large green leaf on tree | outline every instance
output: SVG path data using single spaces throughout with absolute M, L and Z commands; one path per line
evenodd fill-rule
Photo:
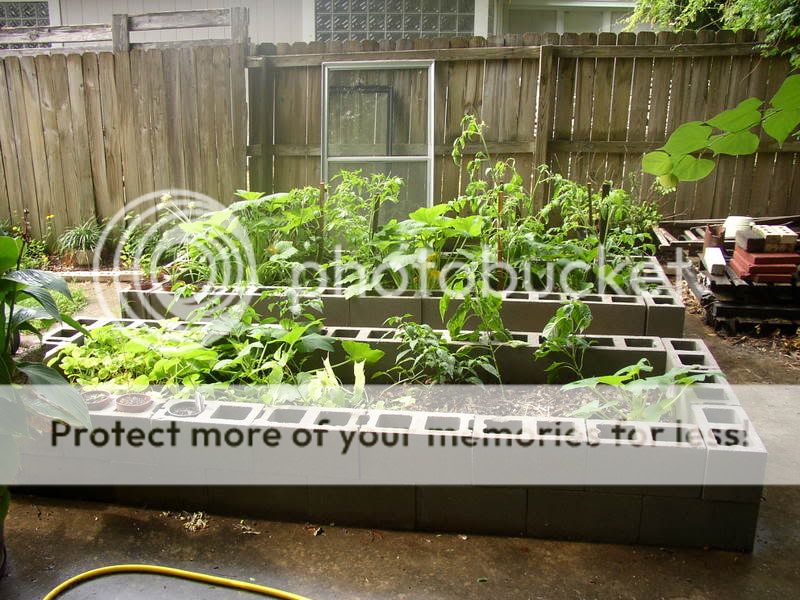
M 793 131 L 800 125 L 800 109 L 771 109 L 766 112 L 762 127 L 764 131 L 782 145 Z
M 758 110 L 764 102 L 757 98 L 750 98 L 741 102 L 736 108 L 723 111 L 711 119 L 707 121 L 708 124 L 727 132 L 736 132 L 748 129 L 758 124 L 761 119 L 761 112 Z
M 692 121 L 679 126 L 671 135 L 662 149 L 673 156 L 685 154 L 702 150 L 707 146 L 708 140 L 712 132 L 712 127 L 699 121 Z
M 709 149 L 713 151 L 715 155 L 723 154 L 735 156 L 746 155 L 754 153 L 757 149 L 759 144 L 759 140 L 758 136 L 748 131 L 740 131 L 733 133 L 728 133 L 712 136 L 708 145 Z
M 697 158 L 691 155 L 685 155 L 675 160 L 675 165 L 672 173 L 681 181 L 694 181 L 702 179 L 708 175 L 713 170 L 715 165 L 714 161 L 707 159 Z

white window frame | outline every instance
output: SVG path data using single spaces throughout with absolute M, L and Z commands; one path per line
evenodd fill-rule
M 366 163 L 392 163 L 403 162 L 426 163 L 426 206 L 433 207 L 434 181 L 434 77 L 434 60 L 389 60 L 385 61 L 342 61 L 322 63 L 322 85 L 323 95 L 322 99 L 321 140 L 321 179 L 327 182 L 329 177 L 329 164 Z M 338 156 L 332 158 L 328 154 L 329 73 L 333 71 L 422 69 L 426 67 L 428 76 L 427 103 L 428 104 L 426 145 L 427 151 L 425 155 Z

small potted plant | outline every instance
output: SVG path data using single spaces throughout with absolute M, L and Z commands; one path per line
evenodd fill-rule
M 65 231 L 58 239 L 58 249 L 65 262 L 73 266 L 85 267 L 91 264 L 93 255 L 102 236 L 103 230 L 103 225 L 93 218 L 82 224 Z

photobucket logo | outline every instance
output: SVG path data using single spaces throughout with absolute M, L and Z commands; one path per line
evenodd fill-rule
M 101 249 L 113 247 L 113 285 L 116 298 L 109 300 L 101 289 L 96 290 L 102 312 L 108 319 L 116 316 L 116 304 L 112 304 L 124 290 L 130 290 L 128 298 L 137 305 L 130 308 L 140 318 L 159 319 L 175 316 L 190 320 L 194 315 L 223 314 L 242 309 L 247 303 L 246 290 L 257 284 L 255 258 L 249 235 L 234 216 L 225 211 L 225 206 L 207 195 L 187 190 L 163 190 L 144 195 L 128 203 L 109 220 L 104 229 L 93 260 L 96 271 L 102 263 Z M 198 286 L 184 285 L 179 289 L 171 288 L 170 271 L 181 270 L 181 279 L 186 282 L 196 278 Z M 133 271 L 133 280 L 123 282 L 118 273 L 124 270 Z M 215 294 L 215 285 L 228 290 L 237 288 L 241 293 Z M 148 290 L 171 292 L 166 294 L 140 293 Z M 101 288 L 100 282 L 95 282 L 96 287 Z
M 346 289 L 351 296 L 366 294 L 381 296 L 396 296 L 414 292 L 422 294 L 434 290 L 467 295 L 478 289 L 485 294 L 521 291 L 532 292 L 559 292 L 577 296 L 588 294 L 640 295 L 655 287 L 667 283 L 659 269 L 655 275 L 651 260 L 633 258 L 617 259 L 609 264 L 601 247 L 595 261 L 589 262 L 582 260 L 560 260 L 547 262 L 527 260 L 511 262 L 497 259 L 496 248 L 485 246 L 470 258 L 455 254 L 442 260 L 438 253 L 422 248 L 412 253 L 396 252 L 388 255 L 376 266 L 349 260 L 341 247 L 336 247 L 332 261 L 326 265 L 311 260 L 296 264 L 292 271 L 291 286 L 321 289 L 329 288 Z

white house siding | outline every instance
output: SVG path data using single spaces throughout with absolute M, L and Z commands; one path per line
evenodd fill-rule
M 113 14 L 133 14 L 187 10 L 226 8 L 243 5 L 249 9 L 250 21 L 250 38 L 254 43 L 269 42 L 295 42 L 303 39 L 303 12 L 304 2 L 300 0 L 51 0 L 51 21 L 55 12 L 53 4 L 57 4 L 62 24 L 79 24 L 110 23 Z M 202 39 L 228 37 L 230 28 L 196 28 L 192 29 L 131 33 L 131 42 L 141 42 Z

